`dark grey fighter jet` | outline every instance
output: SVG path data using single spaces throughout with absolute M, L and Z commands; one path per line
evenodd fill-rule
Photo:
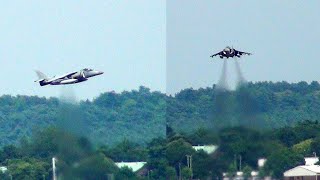
M 232 57 L 230 58 L 236 57 L 240 58 L 243 55 L 253 55 L 250 53 L 239 51 L 237 50 L 228 46 L 221 51 L 217 53 L 210 56 L 210 57 L 214 58 L 212 57 L 217 56 L 219 55 L 222 60 L 225 56 L 227 58 Z
M 103 74 L 103 72 L 91 69 L 86 68 L 79 71 L 70 72 L 60 76 L 55 76 L 51 78 L 47 78 L 47 76 L 41 72 L 40 71 L 36 71 L 37 74 L 39 78 L 39 80 L 34 81 L 39 83 L 41 86 L 50 85 L 61 85 L 79 83 L 88 80 L 88 78 L 99 75 Z

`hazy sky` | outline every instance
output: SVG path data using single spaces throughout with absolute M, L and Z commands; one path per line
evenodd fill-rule
M 318 22 L 320 2 L 315 0 L 306 2 L 287 0 L 271 0 L 267 1 L 245 0 L 240 1 L 186 0 L 175 0 L 171 1 L 157 0 L 153 1 L 145 0 L 134 1 L 130 0 L 122 1 L 109 0 L 79 1 L 43 1 L 39 0 L 25 1 L 3 1 L 0 7 L 0 59 L 1 65 L 0 94 L 52 96 L 58 96 L 63 92 L 61 86 L 53 86 L 41 87 L 33 81 L 37 79 L 33 70 L 37 69 L 42 71 L 49 76 L 57 75 L 87 67 L 96 69 L 106 72 L 101 76 L 95 77 L 86 82 L 69 86 L 79 99 L 93 98 L 104 92 L 114 90 L 118 92 L 125 90 L 137 89 L 140 84 L 163 92 L 174 93 L 184 88 L 192 87 L 196 88 L 211 86 L 218 81 L 221 72 L 222 62 L 219 58 L 211 59 L 210 55 L 221 50 L 228 45 L 233 46 L 240 50 L 252 52 L 254 56 L 241 58 L 240 63 L 245 78 L 250 81 L 280 81 L 285 80 L 290 82 L 319 80 L 320 76 L 318 53 L 320 49 L 320 26 Z M 228 65 L 229 84 L 234 84 L 235 74 L 234 75 L 235 63 L 230 61 Z
M 284 81 L 295 82 L 304 80 L 309 82 L 314 80 L 318 81 L 320 78 L 320 60 L 319 56 L 320 48 L 320 34 L 319 13 L 320 1 L 314 0 L 307 1 L 277 0 L 260 1 L 254 0 L 229 1 L 205 0 L 193 1 L 195 0 L 176 0 L 172 1 L 167 1 L 167 92 L 174 93 L 183 88 L 190 87 L 198 88 L 201 87 L 206 87 L 218 82 L 223 63 L 219 58 L 211 59 L 209 56 L 221 50 L 228 45 L 240 50 L 252 52 L 253 56 L 240 58 L 240 64 L 245 78 L 250 81 Z M 235 84 L 235 63 L 230 61 L 228 65 L 229 84 Z
M 63 91 L 61 86 L 51 86 L 41 87 L 32 81 L 37 80 L 34 69 L 42 70 L 48 76 L 59 75 L 87 67 L 96 69 L 106 72 L 101 76 L 95 77 L 86 82 L 68 86 L 74 92 L 78 99 L 94 98 L 103 92 L 114 90 L 118 92 L 125 90 L 137 89 L 141 84 L 155 90 L 165 91 L 165 70 L 166 26 L 165 1 L 159 0 L 155 1 L 143 0 L 136 1 L 128 0 L 122 1 L 110 0 L 78 1 L 52 0 L 48 1 L 36 0 L 27 1 L 19 0 L 1 2 L 0 10 L 0 59 L 1 65 L 0 94 L 52 96 L 59 96 Z

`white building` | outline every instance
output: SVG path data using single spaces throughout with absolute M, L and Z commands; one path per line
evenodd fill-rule
M 284 171 L 284 179 L 287 180 L 320 180 L 320 167 L 319 165 L 315 165 L 319 160 L 319 158 L 317 157 L 306 157 L 305 160 L 305 165 L 298 166 L 289 170 L 288 169 L 285 173 Z
M 258 180 L 259 178 L 259 171 L 252 171 L 251 174 L 251 180 Z
M 258 167 L 261 168 L 265 165 L 266 161 L 266 159 L 265 158 L 262 158 L 258 159 Z
M 242 171 L 239 171 L 237 172 L 235 177 L 230 178 L 227 173 L 223 173 L 223 180 L 231 180 L 229 179 L 236 180 L 242 180 L 244 179 L 244 175 Z M 259 171 L 253 171 L 250 173 L 251 175 L 252 176 L 247 178 L 250 180 L 257 180 L 261 179 L 259 176 Z M 267 160 L 264 158 L 259 158 L 257 162 L 259 170 L 264 166 Z M 262 179 L 267 180 L 271 180 L 271 177 L 266 177 L 262 178 Z
M 146 163 L 147 162 L 117 162 L 115 163 L 118 168 L 129 167 L 127 168 L 132 169 L 133 172 L 135 172 L 141 169 Z
M 0 170 L 3 174 L 4 173 L 8 170 L 6 166 L 0 166 Z
M 192 146 L 194 150 L 195 149 L 197 151 L 202 150 L 208 154 L 212 154 L 213 153 L 217 150 L 218 146 L 216 145 L 205 145 L 201 146 Z

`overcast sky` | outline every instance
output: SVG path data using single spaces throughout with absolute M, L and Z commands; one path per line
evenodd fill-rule
M 96 69 L 106 72 L 101 76 L 95 77 L 86 82 L 69 86 L 79 99 L 91 99 L 103 92 L 114 90 L 118 92 L 135 89 L 143 85 L 155 90 L 174 94 L 184 88 L 191 87 L 195 88 L 211 86 L 218 81 L 221 72 L 222 62 L 219 58 L 211 59 L 210 55 L 221 50 L 228 45 L 240 50 L 252 52 L 252 56 L 240 59 L 241 68 L 245 77 L 248 81 L 286 81 L 293 82 L 318 80 L 320 76 L 318 53 L 320 49 L 320 26 L 318 22 L 320 1 L 312 0 L 307 2 L 287 0 L 277 0 L 261 1 L 251 0 L 233 1 L 193 0 L 155 1 L 143 0 L 135 1 L 129 0 L 117 1 L 113 0 L 75 1 L 65 1 L 61 0 L 51 1 L 32 0 L 32 1 L 15 0 L 2 2 L 0 8 L 0 59 L 1 65 L 0 94 L 52 96 L 61 96 L 61 86 L 53 86 L 41 87 L 33 81 L 37 79 L 34 70 L 39 69 L 49 76 L 57 75 L 87 67 Z M 234 72 L 235 64 L 231 60 L 228 65 L 229 84 L 234 84 L 236 76 Z
M 79 70 L 86 67 L 106 72 L 101 76 L 95 77 L 86 82 L 67 86 L 74 92 L 78 99 L 91 99 L 103 92 L 115 90 L 117 92 L 136 89 L 141 85 L 147 86 L 153 90 L 165 91 L 165 50 L 166 46 L 165 1 L 157 1 L 141 0 L 137 1 L 127 0 L 120 1 L 110 0 L 78 1 L 52 0 L 48 1 L 38 0 L 26 1 L 22 0 L 2 1 L 0 8 L 0 59 L 1 65 L 0 94 L 52 96 L 60 96 L 63 91 L 61 86 L 51 86 L 41 87 L 32 81 L 37 79 L 34 69 L 38 69 L 48 76 L 63 74 L 67 72 Z
M 277 0 L 260 1 L 254 0 L 229 1 L 205 0 L 196 1 L 192 0 L 175 0 L 173 1 L 167 1 L 167 93 L 174 93 L 183 88 L 191 87 L 195 88 L 212 86 L 212 84 L 217 83 L 220 75 L 223 63 L 219 57 L 212 59 L 209 56 L 221 50 L 228 45 L 240 50 L 252 52 L 252 56 L 247 56 L 240 59 L 240 65 L 245 78 L 249 81 L 286 81 L 291 82 L 320 80 L 320 60 L 319 56 L 320 48 L 320 32 L 319 13 L 320 1 L 314 0 L 307 1 Z M 228 65 L 229 84 L 235 86 L 235 63 L 230 61 Z

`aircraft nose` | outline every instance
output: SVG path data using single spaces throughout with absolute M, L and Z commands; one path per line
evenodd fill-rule
M 104 72 L 103 71 L 93 70 L 89 72 L 88 71 L 87 77 L 91 77 L 103 74 Z

